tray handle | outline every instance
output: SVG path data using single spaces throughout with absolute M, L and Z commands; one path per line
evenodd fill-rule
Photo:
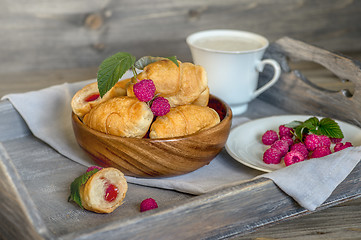
M 341 120 L 346 121 L 361 127 L 361 63 L 348 57 L 322 49 L 288 37 L 283 37 L 270 45 L 265 54 L 265 58 L 272 58 L 279 62 L 282 72 L 280 79 L 275 85 L 260 96 L 261 99 L 286 110 L 291 113 L 317 115 L 330 117 Z M 334 91 L 326 91 L 310 83 L 300 70 L 292 70 L 288 64 L 288 60 L 299 61 L 307 61 L 316 63 L 324 67 L 341 79 L 352 81 L 354 85 L 354 92 L 351 97 L 346 90 Z M 265 70 L 260 76 L 260 82 L 261 84 L 274 73 Z

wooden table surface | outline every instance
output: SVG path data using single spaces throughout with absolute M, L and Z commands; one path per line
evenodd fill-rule
M 361 197 L 309 215 L 304 216 L 282 222 L 260 229 L 253 233 L 238 237 L 234 237 L 231 239 L 256 239 L 260 240 L 271 239 L 361 239 Z M 23 92 L 44 88 L 49 86 L 66 82 L 73 82 L 91 79 L 96 77 L 97 66 L 92 68 L 58 70 L 27 73 L 5 74 L 0 74 L 0 81 L 1 85 L 0 92 L 0 97 L 8 93 Z M 334 89 L 342 88 L 339 83 L 338 79 L 333 79 L 328 72 L 318 66 L 297 64 L 295 65 L 299 68 L 304 68 L 304 72 L 321 85 L 327 87 Z M 361 55 L 357 54 L 355 58 L 361 61 Z

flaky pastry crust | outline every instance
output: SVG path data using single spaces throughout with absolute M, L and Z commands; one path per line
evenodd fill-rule
M 117 169 L 113 168 L 104 168 L 91 176 L 84 185 L 81 186 L 80 191 L 81 202 L 83 207 L 88 210 L 99 213 L 111 213 L 119 206 L 123 203 L 123 199 L 125 198 L 128 187 L 126 180 L 123 173 Z M 105 199 L 106 191 L 110 184 L 114 186 L 118 192 L 116 198 L 110 202 Z
M 114 87 L 109 91 L 101 98 L 99 94 L 97 82 L 91 83 L 83 87 L 83 88 L 76 92 L 71 101 L 71 106 L 74 113 L 81 118 L 86 114 L 94 107 L 103 102 L 114 97 L 121 96 L 126 96 L 126 83 L 130 81 L 130 79 L 126 79 L 117 83 L 116 83 Z
M 162 138 L 167 138 L 183 136 L 187 135 L 192 134 L 201 130 L 209 128 L 219 123 L 220 119 L 218 113 L 213 109 L 208 107 L 189 104 L 191 105 L 184 105 L 173 108 L 166 115 L 159 117 L 155 120 L 151 126 L 150 131 L 149 137 L 153 139 Z
M 117 136 L 128 137 L 136 137 L 141 138 L 146 134 L 153 119 L 153 113 L 147 104 L 138 100 L 137 98 L 125 96 L 123 97 L 116 97 L 103 102 L 92 109 L 89 113 L 85 115 L 83 120 L 84 124 L 93 129 L 101 132 Z

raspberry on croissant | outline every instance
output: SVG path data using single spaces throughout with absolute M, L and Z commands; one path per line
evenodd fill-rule
M 85 86 L 76 93 L 73 97 L 71 102 L 71 106 L 74 113 L 81 118 L 86 114 L 94 107 L 102 102 L 114 97 L 119 96 L 126 96 L 126 83 L 130 81 L 130 79 L 126 79 L 117 83 L 116 83 L 114 87 L 109 91 L 101 98 L 99 93 L 98 88 L 97 82 L 91 83 Z
M 116 97 L 103 102 L 92 109 L 89 113 L 85 115 L 83 120 L 84 124 L 93 129 L 101 132 L 117 136 L 128 137 L 135 137 L 142 138 L 147 132 L 153 119 L 153 114 L 147 103 L 139 101 L 137 98 L 124 96 L 125 97 Z
M 89 211 L 93 211 L 99 213 L 108 213 L 113 212 L 116 208 L 122 204 L 126 194 L 128 187 L 126 180 L 123 173 L 117 169 L 113 168 L 104 168 L 95 173 L 89 178 L 85 184 L 80 187 L 79 192 L 82 206 Z
M 149 137 L 153 139 L 162 138 L 166 138 L 183 136 L 191 134 L 199 131 L 205 129 L 209 128 L 219 123 L 220 119 L 218 113 L 213 109 L 205 106 L 201 106 L 190 104 L 176 107 L 171 109 L 169 113 L 156 119 L 151 126 L 150 131 Z

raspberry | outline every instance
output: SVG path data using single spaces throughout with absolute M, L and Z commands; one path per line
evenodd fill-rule
M 288 143 L 284 140 L 278 140 L 272 144 L 271 147 L 271 148 L 275 148 L 279 150 L 281 153 L 281 157 L 285 156 L 288 151 L 289 151 L 289 147 Z
M 315 134 L 311 134 L 307 135 L 304 141 L 305 144 L 307 149 L 310 151 L 312 151 L 316 149 L 317 147 L 321 147 L 322 145 L 322 143 L 319 136 Z
M 144 200 L 143 200 L 140 205 L 140 212 L 142 212 L 157 208 L 158 208 L 158 206 L 156 202 L 153 198 L 148 198 Z
M 95 166 L 90 166 L 87 170 L 86 172 L 89 172 L 95 169 L 101 170 L 102 168 L 103 167 Z
M 281 158 L 282 158 L 280 150 L 276 149 L 278 148 L 273 148 L 271 147 L 264 152 L 263 157 L 263 161 L 267 164 L 279 164 L 281 162 Z
M 271 145 L 276 141 L 278 140 L 278 136 L 276 132 L 277 131 L 271 130 L 269 130 L 265 132 L 262 137 L 262 143 L 266 145 Z
M 313 158 L 318 158 L 326 156 L 332 153 L 330 149 L 326 146 L 319 146 L 321 147 L 317 147 L 312 153 L 310 157 Z
M 167 99 L 163 97 L 156 97 L 153 101 L 151 107 L 151 109 L 154 115 L 157 116 L 162 116 L 167 114 L 170 110 L 170 105 Z
M 134 83 L 133 90 L 135 95 L 139 100 L 143 102 L 147 102 L 153 99 L 156 89 L 156 88 L 152 80 L 148 79 L 145 79 L 141 81 L 135 84 Z
M 335 143 L 339 143 L 344 139 L 340 138 L 330 138 L 331 142 L 337 144 Z
M 322 146 L 326 146 L 326 147 L 330 148 L 331 145 L 331 141 L 329 137 L 324 135 L 321 135 L 319 136 L 321 143 Z
M 334 152 L 336 152 L 342 150 L 346 148 L 354 146 L 351 144 L 353 143 L 347 142 L 345 144 L 341 143 L 337 143 L 334 148 Z
M 289 146 L 289 147 L 293 145 L 293 142 L 294 144 L 293 138 L 292 138 L 288 136 L 282 136 L 280 140 L 282 140 L 286 141 L 286 142 Z
M 293 134 L 292 133 L 293 129 L 288 127 L 283 126 L 285 125 L 280 125 L 279 128 L 279 134 L 280 138 L 283 136 L 288 136 L 292 138 Z
M 307 158 L 309 153 L 306 147 L 302 142 L 299 142 L 291 146 L 290 151 L 298 151 L 302 154 L 305 159 Z
M 304 155 L 300 152 L 297 150 L 292 150 L 286 154 L 284 158 L 285 165 L 288 166 L 298 162 L 304 161 L 305 159 Z

